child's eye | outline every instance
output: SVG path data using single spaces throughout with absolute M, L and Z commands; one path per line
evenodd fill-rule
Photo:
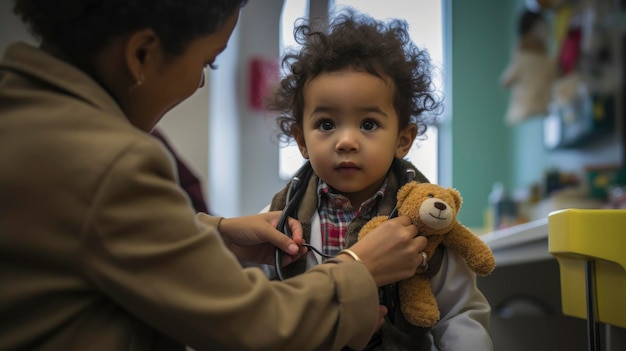
M 368 131 L 372 131 L 378 128 L 378 124 L 375 121 L 371 120 L 367 120 L 362 123 L 361 126 L 362 129 Z
M 317 128 L 323 131 L 329 131 L 333 129 L 335 127 L 333 122 L 329 120 L 320 120 L 317 124 Z
M 205 67 L 205 68 L 208 67 L 212 70 L 217 70 L 218 66 L 213 63 L 208 63 Z

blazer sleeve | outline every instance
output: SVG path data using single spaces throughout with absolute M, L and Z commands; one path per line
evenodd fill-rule
M 461 256 L 451 249 L 446 249 L 444 259 L 439 271 L 431 280 L 431 286 L 437 300 L 441 315 L 441 320 L 431 328 L 434 343 L 439 351 L 472 351 L 476 350 L 487 351 L 493 350 L 492 342 L 488 332 L 488 328 L 491 308 L 485 297 L 478 289 L 476 283 L 476 275 L 468 267 Z
M 357 349 L 364 347 L 375 329 L 378 317 L 377 289 L 374 280 L 362 264 L 354 262 L 319 265 L 305 274 L 283 282 L 270 282 L 258 268 L 242 268 L 236 257 L 226 248 L 216 228 L 195 221 L 195 213 L 177 184 L 168 157 L 152 139 L 134 142 L 123 150 L 102 177 L 90 208 L 81 243 L 84 247 L 83 268 L 85 274 L 96 290 L 115 302 L 112 308 L 130 312 L 138 319 L 196 350 L 339 350 L 345 346 Z

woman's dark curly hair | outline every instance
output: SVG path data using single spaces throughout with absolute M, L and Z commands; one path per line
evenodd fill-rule
M 15 0 L 14 12 L 29 26 L 34 35 L 58 48 L 65 54 L 71 57 L 78 55 L 84 56 L 92 54 L 113 38 L 138 29 L 151 28 L 156 32 L 163 44 L 167 54 L 174 55 L 181 53 L 187 44 L 198 37 L 215 32 L 235 9 L 244 5 L 247 0 L 76 0 Z
M 338 13 L 325 29 L 321 29 L 303 19 L 299 19 L 293 34 L 297 43 L 301 45 L 300 50 L 285 55 L 282 61 L 282 67 L 289 73 L 281 80 L 276 92 L 265 101 L 267 110 L 277 112 L 278 138 L 287 141 L 292 139 L 291 127 L 295 125 L 301 127 L 304 104 L 303 91 L 306 83 L 322 73 L 336 71 L 348 68 L 366 72 L 382 78 L 387 77 L 395 84 L 394 105 L 399 117 L 400 130 L 412 122 L 418 126 L 418 135 L 423 135 L 442 107 L 441 101 L 435 91 L 431 76 L 433 70 L 428 52 L 417 48 L 408 34 L 408 26 L 405 20 L 395 19 L 385 22 L 379 21 L 348 7 L 344 12 Z

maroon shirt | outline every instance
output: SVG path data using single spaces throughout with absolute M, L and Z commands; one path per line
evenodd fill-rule
M 175 151 L 161 132 L 155 128 L 152 130 L 151 134 L 162 142 L 164 146 L 168 149 L 175 159 L 177 172 L 178 172 L 178 180 L 179 184 L 188 195 L 196 212 L 200 212 L 209 213 L 202 189 L 201 183 L 199 179 L 188 167 L 185 163 Z

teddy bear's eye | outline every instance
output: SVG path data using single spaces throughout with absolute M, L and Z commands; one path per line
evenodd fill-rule
M 434 198 L 434 195 L 430 193 L 428 195 L 429 198 Z

